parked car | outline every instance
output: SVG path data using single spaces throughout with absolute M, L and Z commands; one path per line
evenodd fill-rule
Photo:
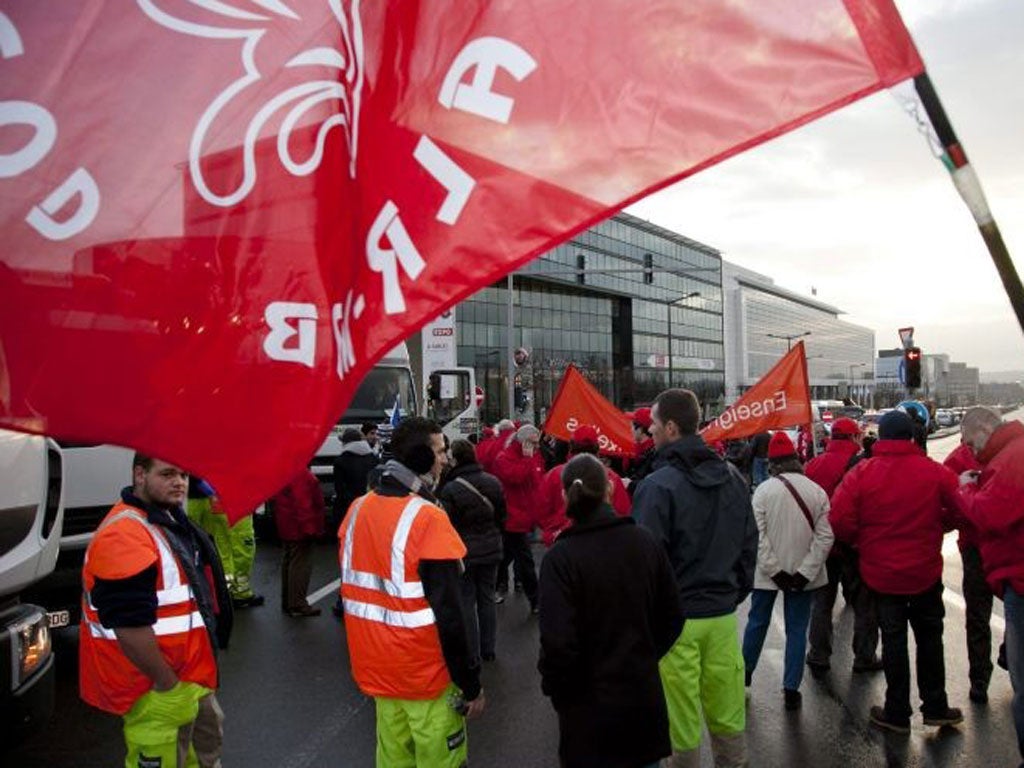
M 957 414 L 953 411 L 948 409 L 938 409 L 935 413 L 935 419 L 939 427 L 950 427 L 955 426 L 958 422 Z

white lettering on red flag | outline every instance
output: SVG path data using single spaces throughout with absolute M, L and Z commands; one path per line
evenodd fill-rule
M 308 460 L 377 358 L 446 308 L 640 196 L 924 69 L 890 0 L 768 0 L 725 4 L 717 0 L 588 0 L 584 35 L 578 0 L 363 2 L 356 0 L 105 0 L 6 0 L 0 15 L 0 340 L 0 426 L 130 446 L 202 474 L 216 486 L 230 515 L 243 514 L 275 491 Z

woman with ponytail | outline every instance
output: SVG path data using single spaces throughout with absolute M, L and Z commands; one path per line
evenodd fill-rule
M 665 551 L 646 530 L 635 525 L 630 517 L 618 517 L 609 504 L 611 490 L 604 465 L 593 455 L 579 454 L 565 465 L 561 480 L 571 527 L 563 531 L 542 562 L 539 588 L 542 691 L 550 697 L 559 719 L 560 736 L 559 755 L 562 768 L 645 768 L 671 753 L 666 706 L 657 661 L 670 649 L 682 630 L 683 620 L 677 585 Z

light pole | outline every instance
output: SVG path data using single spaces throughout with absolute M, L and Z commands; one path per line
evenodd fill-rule
M 666 302 L 667 312 L 667 327 L 668 349 L 668 387 L 672 389 L 673 363 L 672 336 L 672 328 L 671 309 L 677 302 L 700 296 L 700 291 L 693 291 L 672 301 Z
M 791 350 L 793 341 L 795 339 L 812 335 L 811 331 L 805 331 L 801 333 L 789 335 L 784 335 L 768 333 L 765 334 L 767 337 L 787 341 L 787 351 Z
M 849 395 L 852 401 L 852 394 L 854 377 L 853 372 L 855 368 L 868 366 L 868 364 L 863 362 L 857 363 L 849 364 L 848 368 L 849 372 L 848 397 Z

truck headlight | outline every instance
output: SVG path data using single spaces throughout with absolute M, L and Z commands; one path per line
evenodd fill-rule
M 41 611 L 34 611 L 25 618 L 10 627 L 15 658 L 15 667 L 18 677 L 14 682 L 15 689 L 46 663 L 52 653 L 51 635 L 46 614 Z

